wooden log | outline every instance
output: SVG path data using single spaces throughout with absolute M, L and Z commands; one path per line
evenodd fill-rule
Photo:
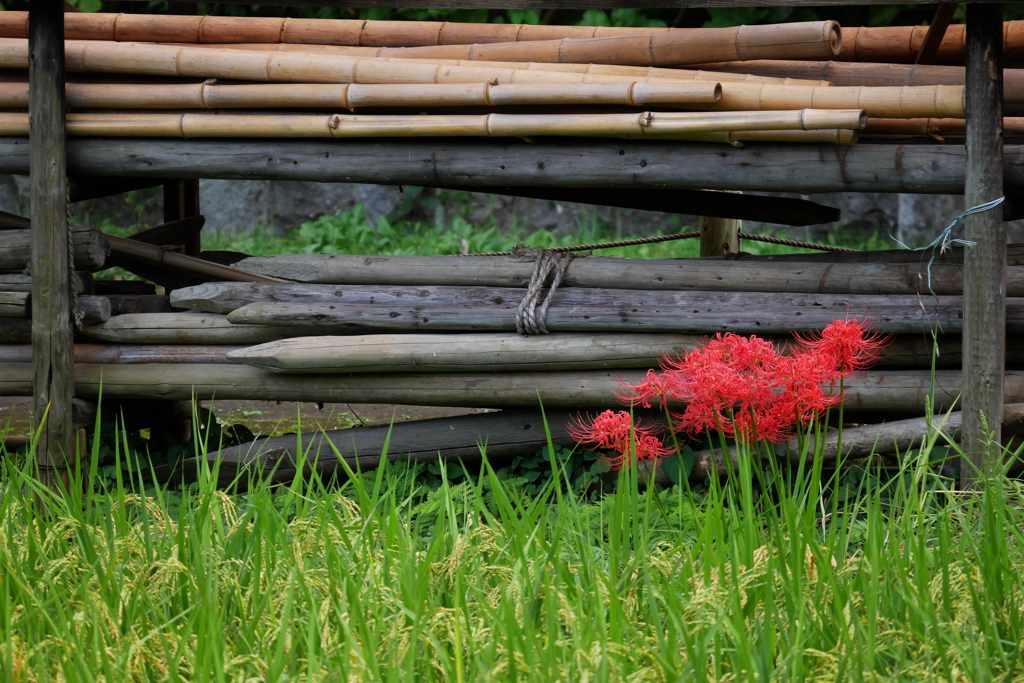
M 561 284 L 566 287 L 689 291 L 694 290 L 853 294 L 960 294 L 964 279 L 958 265 L 938 263 L 930 266 L 931 281 L 929 290 L 928 252 L 907 252 L 919 261 L 908 263 L 844 263 L 832 259 L 810 260 L 627 259 L 598 257 L 576 258 L 569 267 Z M 308 254 L 286 254 L 244 259 L 236 265 L 248 272 L 302 282 L 348 286 L 344 289 L 297 284 L 275 286 L 211 284 L 174 292 L 172 305 L 226 313 L 245 303 L 273 300 L 288 301 L 337 301 L 343 292 L 372 295 L 373 290 L 349 289 L 354 286 L 409 286 L 526 287 L 530 282 L 534 265 L 532 258 L 512 256 L 375 256 Z M 1010 296 L 1024 296 L 1024 269 L 1009 269 L 1006 288 Z
M 161 313 L 174 311 L 169 302 L 169 297 L 165 295 L 109 295 L 105 298 L 110 302 L 112 316 L 127 314 L 146 313 Z
M 464 186 L 458 188 L 440 185 L 441 189 L 496 194 L 564 202 L 569 202 L 689 215 L 701 215 L 750 220 L 787 225 L 811 225 L 838 221 L 841 217 L 838 209 L 801 199 L 704 191 L 628 189 L 604 189 L 535 187 L 500 187 L 496 188 Z
M 88 270 L 98 270 L 103 268 L 109 251 L 108 241 L 98 229 L 87 226 L 75 226 L 70 229 L 74 244 L 75 267 Z M 33 231 L 25 229 L 0 230 L 0 270 L 24 270 L 28 265 L 31 256 Z
M 412 58 L 617 64 L 635 66 L 673 66 L 699 62 L 756 59 L 832 59 L 840 54 L 842 43 L 839 25 L 833 21 L 765 25 L 752 25 L 724 28 L 707 28 L 696 31 L 652 33 L 648 35 L 618 36 L 584 39 L 572 39 L 457 45 L 436 45 L 408 48 L 381 48 L 380 55 Z
M 294 373 L 355 372 L 442 372 L 594 369 L 616 366 L 623 368 L 657 368 L 663 357 L 676 357 L 703 344 L 706 338 L 681 335 L 639 334 L 557 334 L 527 337 L 504 334 L 439 334 L 363 335 L 347 337 L 312 337 L 284 339 L 251 347 L 237 347 L 226 356 L 230 360 L 275 372 Z M 882 351 L 876 368 L 905 368 L 960 367 L 962 346 L 959 337 L 943 335 L 936 340 L 924 335 L 896 336 Z M 1008 339 L 1007 364 L 1015 367 L 1024 364 L 1024 339 Z M 794 341 L 790 335 L 766 338 L 782 347 Z
M 32 322 L 30 319 L 8 318 L 0 318 L 0 344 L 30 344 L 32 340 Z
M 683 106 L 696 103 L 713 103 L 721 100 L 721 88 L 716 81 L 668 82 L 537 84 L 447 83 L 437 84 L 283 84 L 215 85 L 215 81 L 210 80 L 197 84 L 136 84 L 72 83 L 67 86 L 67 106 L 73 109 L 218 109 L 317 108 L 329 111 L 362 107 L 474 107 L 567 105 L 644 106 Z M 28 84 L 0 83 L 0 108 L 19 108 L 27 106 Z
M 30 6 L 29 39 L 26 45 L 26 65 L 29 69 L 31 134 L 31 218 L 34 229 L 0 232 L 0 269 L 22 269 L 30 263 L 33 276 L 31 293 L 34 303 L 31 338 L 35 353 L 33 367 L 33 431 L 37 436 L 35 455 L 44 486 L 54 488 L 66 482 L 66 470 L 76 459 L 74 431 L 72 427 L 71 400 L 75 392 L 70 348 L 73 342 L 70 322 L 72 289 L 71 274 L 78 263 L 79 243 L 69 225 L 67 207 L 67 184 L 63 95 L 65 75 L 62 4 L 60 0 L 39 0 Z M 98 256 L 100 265 L 106 252 L 99 243 L 87 240 L 95 249 L 86 248 L 83 256 Z
M 29 292 L 5 291 L 0 291 L 0 317 L 7 318 L 30 318 L 30 311 L 28 303 L 29 297 Z
M 860 459 L 876 455 L 890 455 L 910 450 L 940 430 L 944 436 L 938 439 L 940 446 L 947 442 L 947 438 L 956 442 L 960 437 L 962 412 L 953 412 L 926 418 L 913 418 L 857 427 L 845 427 L 841 433 L 829 431 L 818 445 L 807 443 L 802 450 L 797 439 L 791 439 L 780 451 L 795 465 L 811 457 L 820 457 L 829 465 L 833 465 L 839 457 L 840 448 L 843 453 L 843 460 Z M 730 463 L 721 449 L 698 451 L 694 453 L 694 465 L 689 479 L 692 484 L 700 483 L 713 476 L 726 477 L 731 467 L 733 473 L 738 469 L 737 452 L 730 448 L 727 453 Z M 655 483 L 667 486 L 673 482 L 660 468 L 660 463 L 641 462 L 640 467 L 645 476 L 653 474 Z M 1017 427 L 1024 416 L 1024 405 L 1008 403 L 1005 407 L 1008 423 Z M 808 448 L 817 449 L 812 453 L 808 453 Z
M 963 327 L 961 297 L 829 295 L 691 292 L 687 293 L 628 290 L 591 290 L 567 288 L 558 292 L 547 313 L 547 328 L 553 332 L 616 332 L 637 331 L 698 334 L 724 332 L 743 334 L 784 334 L 794 331 L 820 330 L 833 321 L 849 317 L 872 321 L 873 329 L 886 333 L 959 332 Z M 244 325 L 313 327 L 320 324 L 336 328 L 425 331 L 516 331 L 516 300 L 505 300 L 501 304 L 481 305 L 398 303 L 393 304 L 301 303 L 251 303 L 227 315 L 230 323 Z M 1007 306 L 1007 331 L 1024 331 L 1024 299 L 1011 299 Z
M 154 363 L 221 364 L 229 362 L 226 354 L 246 347 L 231 345 L 181 345 L 161 344 L 157 345 L 129 344 L 86 344 L 78 343 L 73 346 L 74 363 L 101 364 L 147 364 Z M 0 363 L 32 363 L 32 350 L 30 345 L 0 344 Z
M 75 369 L 77 395 L 88 398 L 102 394 L 104 398 L 151 398 L 185 400 L 193 399 L 309 401 L 481 407 L 534 407 L 542 400 L 544 407 L 578 410 L 619 406 L 615 395 L 622 390 L 620 380 L 637 384 L 645 372 L 635 369 L 564 372 L 479 373 L 448 373 L 442 383 L 430 375 L 396 373 L 316 376 L 276 374 L 241 365 L 195 364 L 148 364 L 120 365 L 78 364 Z M 847 396 L 844 409 L 848 415 L 885 412 L 895 415 L 924 415 L 925 402 L 932 390 L 933 378 L 928 370 L 864 372 L 846 381 Z M 30 395 L 32 375 L 27 364 L 12 363 L 0 365 L 0 395 Z M 942 370 L 934 373 L 935 411 L 949 410 L 961 392 L 960 371 Z M 1024 402 L 1024 372 L 1009 371 L 1005 380 L 1005 403 Z
M 129 239 L 106 235 L 106 239 L 110 246 L 111 252 L 122 260 L 129 260 L 148 265 L 157 266 L 188 275 L 245 282 L 285 282 L 283 280 L 266 276 L 250 274 L 240 269 L 231 268 L 193 257 L 166 250 L 160 247 Z
M 725 256 L 739 252 L 740 246 L 739 236 L 741 221 L 733 218 L 726 218 L 703 216 L 699 220 L 700 244 L 699 256 L 708 257 Z
M 29 218 L 6 212 L 0 210 L 0 230 L 21 229 L 27 229 L 31 227 L 31 222 Z
M 737 260 L 752 261 L 804 263 L 809 262 L 834 263 L 908 263 L 925 264 L 934 257 L 934 264 L 963 264 L 964 256 L 964 248 L 955 245 L 943 251 L 897 249 L 876 251 L 834 252 L 799 253 L 767 255 L 756 255 L 743 252 L 728 258 Z M 1024 265 L 1024 244 L 1009 244 L 1007 250 L 1009 266 Z
M 344 469 L 338 459 L 339 455 L 352 471 L 366 471 L 376 468 L 382 460 L 419 462 L 458 461 L 477 462 L 485 451 L 488 461 L 494 464 L 522 455 L 533 455 L 548 445 L 546 428 L 553 444 L 571 446 L 575 443 L 565 429 L 574 414 L 564 411 L 552 411 L 544 415 L 539 411 L 508 410 L 500 412 L 400 422 L 392 424 L 266 438 L 209 453 L 201 457 L 211 464 L 220 464 L 218 485 L 227 486 L 242 474 L 241 484 L 246 485 L 245 469 L 272 482 L 291 480 L 297 472 L 316 470 L 321 477 L 344 476 Z M 198 458 L 190 458 L 181 465 L 187 478 L 198 466 Z
M 101 296 L 81 296 L 76 299 L 75 319 L 83 325 L 93 325 L 104 322 L 110 319 L 111 315 L 111 303 L 108 298 Z
M 0 290 L 8 292 L 31 292 L 31 276 L 23 273 L 0 273 Z M 83 271 L 72 273 L 72 283 L 75 293 L 92 293 L 92 274 Z
M 968 488 L 982 485 L 995 475 L 1001 458 L 999 450 L 1006 334 L 1013 328 L 1011 308 L 1006 299 L 1006 225 L 999 210 L 971 214 L 965 218 L 964 238 L 975 243 L 965 252 L 964 305 L 964 411 L 961 468 L 961 486 Z M 965 202 L 968 208 L 1001 198 L 1004 192 L 1001 93 L 1003 46 L 998 34 L 1002 13 L 1001 5 L 967 4 L 967 76 L 968 116 L 966 125 L 967 163 Z
M 293 327 L 277 327 L 233 325 L 227 321 L 226 316 L 206 313 L 185 312 L 181 313 L 146 313 L 118 315 L 101 324 L 88 326 L 79 331 L 83 337 L 111 342 L 131 344 L 171 344 L 228 345 L 256 344 L 288 337 L 322 335 L 328 333 L 321 327 L 304 330 Z M 344 330 L 333 330 L 328 334 L 349 334 Z
M 244 179 L 260 176 L 267 179 L 373 183 L 400 185 L 435 185 L 443 178 L 446 185 L 499 186 L 604 187 L 678 189 L 718 189 L 812 194 L 843 191 L 959 194 L 963 192 L 965 149 L 956 145 L 857 145 L 840 150 L 831 145 L 752 145 L 746 149 L 732 149 L 713 144 L 632 141 L 538 142 L 476 140 L 373 142 L 350 141 L 343 145 L 301 140 L 261 142 L 258 155 L 248 141 L 184 140 L 102 139 L 72 139 L 67 142 L 70 169 L 77 174 Z M 27 173 L 27 144 L 26 138 L 0 138 L 0 173 Z M 1007 145 L 1003 159 L 1007 185 L 1024 185 L 1024 146 Z
M 506 334 L 398 335 L 366 335 L 343 337 L 309 337 L 282 340 L 229 352 L 228 360 L 276 372 L 295 373 L 372 372 L 456 372 L 569 370 L 626 367 L 656 367 L 662 355 L 676 356 L 697 347 L 702 340 L 690 336 L 653 334 L 585 335 L 567 334 L 526 337 Z
M 149 114 L 67 114 L 67 132 L 71 136 L 216 138 L 233 137 L 293 137 L 348 138 L 371 137 L 516 137 L 571 136 L 642 138 L 703 139 L 706 133 L 762 131 L 860 130 L 868 119 L 862 110 L 826 110 L 804 109 L 795 111 L 692 112 L 643 112 L 636 114 L 576 114 L 390 115 L 315 115 Z M 27 114 L 0 113 L 0 135 L 23 135 L 27 133 Z

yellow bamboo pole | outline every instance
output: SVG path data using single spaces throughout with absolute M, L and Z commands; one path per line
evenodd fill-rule
M 340 54 L 273 52 L 101 41 L 70 41 L 65 41 L 67 68 L 72 72 L 208 77 L 258 81 L 328 83 L 426 83 L 459 82 L 536 83 L 598 83 L 665 82 L 663 78 L 639 78 L 632 75 L 573 69 L 566 70 L 524 69 L 513 67 L 492 67 L 485 64 L 457 65 L 423 60 L 351 57 Z M 0 38 L 0 68 L 27 69 L 27 40 Z M 695 81 L 693 74 L 682 72 L 677 80 L 683 82 Z M 713 80 L 707 74 L 699 80 Z
M 156 42 L 232 43 L 247 42 L 278 43 L 323 43 L 327 44 L 401 47 L 428 45 L 547 40 L 570 38 L 596 38 L 620 36 L 648 36 L 653 34 L 696 30 L 690 29 L 617 27 L 559 26 L 520 24 L 489 24 L 454 22 L 356 20 L 207 16 L 172 16 L 104 13 L 68 13 L 65 18 L 65 34 L 68 39 Z M 27 38 L 27 12 L 11 12 L 0 13 L 0 36 Z
M 465 82 L 531 83 L 536 82 L 634 82 L 624 77 L 571 73 L 440 65 L 430 62 L 392 62 L 387 59 L 355 58 L 326 54 L 261 52 L 92 41 L 66 41 L 67 68 L 72 71 L 225 78 L 259 81 L 296 82 L 414 83 Z M 722 100 L 716 104 L 695 104 L 690 107 L 711 110 L 787 110 L 811 108 L 840 109 L 866 109 L 869 116 L 881 118 L 960 118 L 964 116 L 964 86 L 854 87 L 816 87 L 732 82 L 723 84 Z M 18 39 L 0 39 L 0 67 L 24 69 L 27 64 L 27 43 Z
M 839 25 L 833 21 L 823 21 L 707 29 L 683 32 L 601 38 L 495 43 L 480 43 L 468 45 L 437 45 L 409 48 L 381 48 L 376 56 L 434 59 L 449 59 L 586 63 L 641 66 L 664 66 L 717 61 L 764 59 L 833 59 L 840 54 L 842 40 Z
M 595 64 L 583 64 L 532 62 L 516 62 L 481 60 L 437 59 L 428 61 L 439 64 L 507 69 L 511 68 L 544 71 L 624 76 L 637 80 L 659 79 L 688 80 L 739 81 L 795 85 L 830 86 L 829 80 L 786 77 L 763 76 L 751 74 L 688 69 Z M 355 57 L 379 57 L 379 48 L 305 44 L 276 44 L 242 43 L 203 45 L 209 48 L 260 51 L 323 53 L 332 53 Z M 405 58 L 392 57 L 388 60 L 395 63 L 405 62 Z M 181 47 L 197 46 L 193 44 L 176 44 Z M 412 64 L 422 60 L 411 59 Z
M 277 84 L 217 85 L 209 79 L 205 83 L 148 85 L 72 83 L 66 85 L 66 105 L 73 109 L 165 109 L 298 108 L 354 109 L 361 107 L 424 107 L 546 105 L 586 104 L 628 106 L 711 104 L 721 99 L 721 85 L 713 82 L 672 83 L 524 84 L 499 85 L 487 83 L 415 84 L 376 85 L 372 84 Z M 0 108 L 28 107 L 28 83 L 0 83 Z
M 859 130 L 867 120 L 864 111 L 803 110 L 771 112 L 663 113 L 559 115 L 511 115 L 507 114 L 398 116 L 324 115 L 153 114 L 147 113 L 114 114 L 74 113 L 67 115 L 67 133 L 73 136 L 122 137 L 306 137 L 321 138 L 447 136 L 510 137 L 558 136 L 657 137 L 739 131 L 820 130 L 836 129 Z M 0 113 L 0 135 L 28 135 L 28 114 Z

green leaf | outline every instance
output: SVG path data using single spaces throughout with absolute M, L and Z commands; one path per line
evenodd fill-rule
M 589 26 L 610 26 L 611 24 L 610 20 L 606 12 L 599 9 L 586 9 L 583 14 L 582 17 L 578 23 L 578 25 Z

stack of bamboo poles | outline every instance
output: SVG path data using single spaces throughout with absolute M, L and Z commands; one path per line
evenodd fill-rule
M 716 141 L 737 145 L 757 141 L 854 143 L 858 134 L 958 136 L 964 116 L 963 68 L 958 66 L 896 66 L 919 48 L 925 31 L 920 27 L 842 29 L 833 21 L 686 30 L 469 24 L 68 13 L 66 21 L 68 71 L 91 77 L 68 85 L 68 134 L 81 136 L 158 137 L 274 137 L 577 136 Z M 0 69 L 11 70 L 0 87 L 0 136 L 27 134 L 27 79 L 19 77 L 27 67 L 27 12 L 4 12 L 0 17 Z M 950 27 L 936 54 L 939 60 L 955 62 L 963 58 L 963 27 Z M 1007 54 L 1024 53 L 1024 22 L 1006 23 Z M 1011 70 L 1006 77 L 1007 103 L 1024 102 L 1024 81 Z M 1007 131 L 1024 130 L 1024 121 L 1009 120 Z

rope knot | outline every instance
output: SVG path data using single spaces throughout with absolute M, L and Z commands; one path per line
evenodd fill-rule
M 546 324 L 546 317 L 553 298 L 575 256 L 570 252 L 556 252 L 552 250 L 534 250 L 520 243 L 513 250 L 513 255 L 533 259 L 535 263 L 526 294 L 518 306 L 516 314 L 516 329 L 519 334 L 526 335 L 549 334 Z M 545 296 L 542 290 L 550 275 L 551 281 Z

